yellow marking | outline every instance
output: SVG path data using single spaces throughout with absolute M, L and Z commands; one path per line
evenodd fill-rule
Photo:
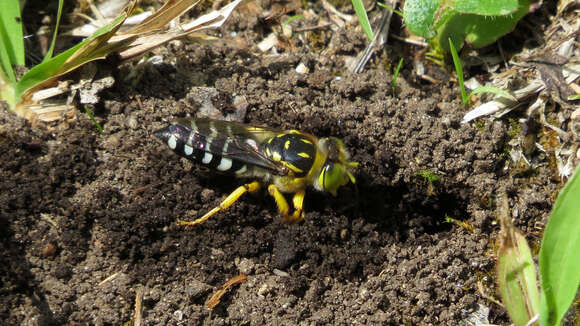
M 303 133 L 297 130 L 290 130 L 289 133 L 296 134 L 301 134 Z
M 327 169 L 322 169 L 318 177 L 318 182 L 321 187 L 323 188 L 321 189 L 325 189 L 324 186 L 325 170 Z
M 307 144 L 313 145 L 311 144 L 313 144 L 310 140 L 302 138 L 301 137 L 301 141 Z
M 273 160 L 278 162 L 282 160 L 280 153 L 276 152 L 272 152 L 274 153 L 271 153 L 271 156 Z
M 254 192 L 258 190 L 261 184 L 257 181 L 241 186 L 236 189 L 229 195 L 216 207 L 211 210 L 203 216 L 193 221 L 186 221 L 178 219 L 177 223 L 182 226 L 194 226 L 203 223 L 217 213 L 228 208 L 236 202 L 241 196 L 247 192 Z
M 282 133 L 280 134 L 279 134 L 275 137 L 279 138 L 283 137 L 286 135 Z
M 271 152 L 268 146 L 265 151 L 267 156 L 271 156 Z
M 299 156 L 305 158 L 311 158 L 311 157 L 308 153 L 304 152 L 301 152 L 297 154 Z
M 270 144 L 273 140 L 275 138 L 271 138 L 268 140 L 268 144 Z
M 303 170 L 297 167 L 290 163 L 285 161 L 286 162 L 282 162 L 283 165 L 287 167 L 293 171 L 297 173 L 302 173 L 303 171 Z
M 289 149 L 291 141 L 289 140 L 287 140 L 284 145 L 284 147 L 287 151 Z

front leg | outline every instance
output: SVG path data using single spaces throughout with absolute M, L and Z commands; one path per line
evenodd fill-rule
M 286 223 L 298 222 L 304 219 L 303 202 L 305 194 L 305 190 L 303 189 L 296 192 L 293 198 L 293 203 L 295 210 L 292 215 L 289 215 L 289 207 L 288 203 L 286 199 L 276 186 L 272 184 L 268 188 L 268 192 L 274 199 L 277 205 L 279 213 L 284 219 Z

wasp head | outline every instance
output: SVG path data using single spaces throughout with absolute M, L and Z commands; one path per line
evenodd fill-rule
M 326 154 L 326 159 L 318 175 L 316 188 L 329 192 L 333 195 L 336 196 L 338 188 L 345 185 L 350 181 L 354 184 L 357 181 L 351 171 L 357 167 L 359 163 L 355 162 L 349 161 L 350 157 L 343 142 L 339 139 L 334 137 L 329 137 L 320 139 L 319 144 L 319 150 L 324 154 Z

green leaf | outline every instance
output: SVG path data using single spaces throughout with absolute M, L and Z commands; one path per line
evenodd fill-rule
M 427 39 L 430 39 L 436 36 L 435 25 L 435 14 L 441 4 L 441 0 L 406 0 L 403 9 L 403 18 L 409 29 L 414 33 Z
M 19 1 L 17 0 L 0 0 L 0 71 L 2 74 L 2 78 L 13 83 L 17 80 L 16 79 L 13 69 L 13 65 L 25 65 L 25 57 L 23 35 Z
M 444 37 L 442 40 L 452 37 L 456 46 L 459 50 L 463 46 L 463 42 L 456 42 L 463 39 L 474 47 L 479 48 L 495 42 L 498 38 L 512 30 L 517 22 L 529 11 L 529 0 L 519 0 L 516 12 L 511 12 L 504 15 L 485 15 L 486 9 L 481 12 L 468 14 L 454 13 L 450 12 L 444 21 L 443 18 L 436 28 L 440 37 Z M 446 42 L 441 42 L 441 47 L 445 50 Z
M 22 94 L 33 87 L 38 85 L 43 82 L 71 71 L 90 61 L 102 58 L 111 52 L 107 52 L 105 48 L 110 48 L 112 44 L 105 43 L 117 30 L 122 22 L 126 19 L 126 15 L 123 14 L 109 24 L 99 29 L 90 37 L 86 39 L 72 48 L 34 67 L 26 73 L 18 83 L 16 90 L 18 95 Z
M 461 13 L 475 14 L 479 15 L 488 16 L 503 16 L 515 13 L 518 9 L 518 0 L 487 0 L 483 1 L 479 0 L 457 0 L 450 5 L 455 10 Z
M 525 238 L 521 232 L 515 228 L 511 220 L 511 215 L 507 198 L 504 193 L 500 198 L 498 209 L 498 216 L 501 228 L 500 239 L 500 247 L 498 251 L 497 276 L 501 297 L 509 316 L 516 326 L 526 326 L 530 320 L 536 316 L 539 310 L 539 297 L 536 273 L 534 263 L 530 249 Z
M 450 37 L 457 49 L 461 49 L 466 41 L 476 48 L 479 48 L 495 42 L 498 38 L 512 30 L 516 24 L 529 10 L 530 0 L 489 0 L 485 1 L 471 0 L 406 0 L 404 7 L 404 19 L 411 32 L 426 38 L 435 53 L 446 54 L 450 52 L 447 41 Z
M 524 236 L 518 230 L 512 230 L 510 239 L 505 241 L 511 245 L 504 246 L 500 249 L 497 267 L 499 287 L 503 302 L 511 319 L 515 325 L 525 326 L 537 314 L 540 300 L 538 293 L 537 281 L 534 263 L 529 247 Z
M 352 0 L 352 3 L 356 14 L 362 29 L 366 36 L 372 41 L 374 37 L 366 11 L 362 2 L 362 0 Z
M 558 325 L 574 299 L 580 282 L 580 180 L 580 165 L 562 190 L 557 199 L 545 230 L 539 257 L 540 273 L 542 282 L 541 287 L 542 294 L 540 310 L 540 325 Z

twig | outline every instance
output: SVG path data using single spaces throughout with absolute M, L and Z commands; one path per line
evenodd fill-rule
M 353 16 L 345 14 L 344 14 L 339 11 L 331 4 L 326 0 L 322 0 L 321 3 L 324 9 L 328 12 L 329 16 L 330 19 L 337 25 L 341 28 L 345 26 L 345 21 L 348 22 L 352 21 L 353 17 Z
M 210 309 L 214 308 L 219 304 L 221 299 L 230 287 L 234 285 L 239 284 L 246 282 L 247 278 L 246 274 L 242 273 L 238 275 L 229 280 L 215 293 L 212 296 L 206 303 L 206 307 Z
M 309 26 L 298 28 L 295 29 L 295 32 L 303 32 L 316 30 L 320 29 L 324 29 L 329 27 L 333 25 L 329 23 L 326 24 L 314 26 Z
M 374 37 L 372 41 L 362 53 L 357 60 L 354 65 L 349 68 L 350 71 L 356 73 L 361 73 L 373 54 L 375 49 L 375 47 L 379 47 L 384 45 L 388 39 L 388 34 L 393 11 L 389 9 L 385 8 L 376 32 Z M 395 8 L 398 0 L 391 0 L 391 8 Z
M 158 186 L 163 184 L 163 182 L 159 182 L 157 183 L 149 184 L 144 186 L 133 189 L 133 194 L 137 195 L 147 190 Z
M 142 303 L 143 299 L 143 292 L 144 292 L 142 287 L 139 287 L 136 292 L 135 304 L 134 321 L 134 326 L 141 326 L 142 324 L 142 317 L 143 307 Z
M 121 272 L 122 271 L 118 271 L 109 276 L 99 283 L 98 286 L 101 286 L 106 283 L 112 280 L 118 276 Z
M 401 37 L 401 36 L 395 34 L 391 34 L 391 37 L 395 39 L 406 43 L 423 47 L 427 47 L 428 45 L 425 41 L 417 40 L 410 38 Z

